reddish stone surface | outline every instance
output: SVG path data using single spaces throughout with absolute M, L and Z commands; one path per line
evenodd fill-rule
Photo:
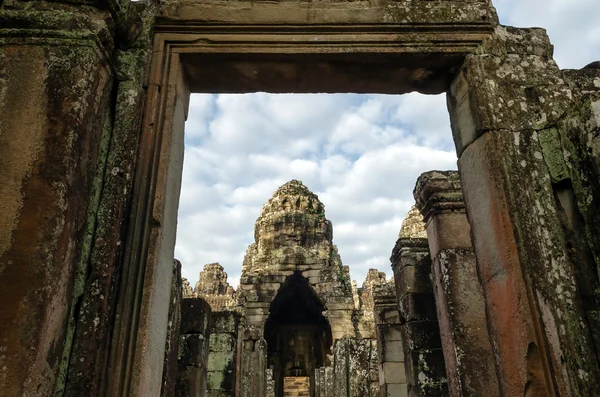
M 466 216 L 459 174 L 455 171 L 433 171 L 422 174 L 419 178 L 414 192 L 417 205 L 426 215 L 427 232 L 432 261 L 432 272 L 436 304 L 442 344 L 448 377 L 450 396 L 499 396 L 499 389 L 492 348 L 488 331 L 483 292 L 478 276 L 476 259 L 472 248 L 470 235 L 471 229 Z
M 84 46 L 76 50 L 61 46 L 42 48 L 34 46 L 14 46 L 0 49 L 4 60 L 0 68 L 8 80 L 8 96 L 13 100 L 2 103 L 1 125 L 12 133 L 0 135 L 0 154 L 3 179 L 10 180 L 14 190 L 0 192 L 4 200 L 14 200 L 19 204 L 3 214 L 12 217 L 1 233 L 8 237 L 0 252 L 0 266 L 2 273 L 0 296 L 3 306 L 0 312 L 0 341 L 4 358 L 0 360 L 0 366 L 5 367 L 0 382 L 0 394 L 5 396 L 28 395 L 47 395 L 53 390 L 67 334 L 66 323 L 72 300 L 71 294 L 76 283 L 75 273 L 85 251 L 84 236 L 92 191 L 92 179 L 95 174 L 109 86 L 109 72 L 93 48 Z

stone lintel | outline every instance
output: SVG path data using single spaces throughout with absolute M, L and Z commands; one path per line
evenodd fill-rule
M 225 25 L 242 21 L 254 25 L 338 25 L 361 24 L 365 25 L 386 24 L 413 30 L 416 23 L 420 28 L 427 26 L 453 25 L 459 29 L 464 26 L 465 31 L 479 31 L 495 27 L 498 23 L 496 12 L 490 1 L 486 0 L 475 2 L 449 0 L 433 2 L 423 2 L 405 1 L 396 3 L 359 1 L 355 2 L 328 1 L 310 2 L 299 1 L 277 2 L 256 2 L 252 4 L 242 1 L 225 2 L 212 0 L 204 1 L 181 0 L 165 4 L 161 11 L 159 26 L 166 29 L 173 26 L 173 22 L 185 22 L 189 27 L 191 22 Z
M 174 1 L 163 6 L 155 28 L 157 38 L 181 55 L 190 89 L 195 92 L 245 92 L 266 91 L 274 93 L 348 92 L 400 94 L 415 91 L 432 94 L 445 92 L 463 60 L 490 37 L 498 23 L 495 11 L 490 2 L 440 1 L 432 2 L 412 1 L 384 4 L 368 2 L 245 2 L 239 1 L 221 2 Z
M 417 207 L 423 215 L 425 223 L 428 225 L 432 217 L 440 213 L 455 212 L 465 213 L 465 208 L 459 174 L 458 171 L 430 171 L 422 174 L 418 179 L 413 193 L 415 198 Z

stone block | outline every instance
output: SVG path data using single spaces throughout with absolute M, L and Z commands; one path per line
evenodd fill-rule
M 386 390 L 384 394 L 381 395 L 384 397 L 408 397 L 408 389 L 406 384 L 387 384 L 386 386 Z
M 400 300 L 407 294 L 421 293 L 425 294 L 433 292 L 433 286 L 431 278 L 431 269 L 427 266 L 405 266 L 395 275 L 398 288 L 397 293 Z
M 378 324 L 395 324 L 400 322 L 400 316 L 396 302 L 395 296 L 393 302 L 390 307 L 382 308 L 376 303 L 374 311 L 378 314 L 377 319 Z
M 254 314 L 245 317 L 246 323 L 249 326 L 262 326 L 266 320 L 268 316 L 265 314 Z
M 235 351 L 221 352 L 215 352 L 211 350 L 209 353 L 207 363 L 207 370 L 215 372 L 219 371 L 223 374 L 231 363 L 232 363 L 235 356 Z
M 399 301 L 400 311 L 403 321 L 437 321 L 436 305 L 434 297 L 432 293 L 415 293 L 413 294 L 405 294 Z
M 181 333 L 197 333 L 207 335 L 209 334 L 209 329 L 211 314 L 212 311 L 209 304 L 202 298 L 184 298 L 181 302 Z
M 205 370 L 197 367 L 184 367 L 179 370 L 178 374 L 177 385 L 175 393 L 175 397 L 196 397 L 205 395 L 207 387 L 207 375 Z
M 443 353 L 441 349 L 427 349 L 429 350 L 413 351 L 409 354 L 405 364 L 407 369 L 407 382 L 409 389 L 414 388 L 420 394 L 414 394 L 420 396 L 438 396 L 440 397 L 448 395 L 447 386 L 447 381 Z
M 237 338 L 230 334 L 222 333 L 211 333 L 209 341 L 209 347 L 211 352 L 233 352 L 235 347 Z
M 203 335 L 199 334 L 186 334 L 184 335 L 180 335 L 179 350 L 179 358 L 178 360 L 179 366 L 189 367 L 190 366 L 197 367 L 206 366 L 206 357 L 208 352 L 207 347 L 207 342 Z
M 431 257 L 437 256 L 440 250 L 447 249 L 463 248 L 468 249 L 472 247 L 470 231 L 471 231 L 465 212 L 455 212 L 449 213 L 443 213 L 437 214 L 431 218 L 427 226 L 427 231 Z
M 404 363 L 400 362 L 384 362 L 382 365 L 383 369 L 383 373 L 386 383 L 389 384 L 395 383 L 398 384 L 406 384 L 406 376 L 405 367 Z
M 403 341 L 389 341 L 385 339 L 380 343 L 384 345 L 382 349 L 382 358 L 383 362 L 404 362 L 405 358 L 404 357 L 404 352 Z
M 404 340 L 408 345 L 408 351 L 414 351 L 428 349 L 434 349 L 441 348 L 441 342 L 438 323 L 431 321 L 413 321 L 415 322 L 410 322 L 403 325 L 403 332 Z
M 402 325 L 398 323 L 399 324 L 387 324 L 378 326 L 378 330 L 380 334 L 383 341 L 388 342 L 402 341 L 402 333 L 401 329 Z
M 238 335 L 241 319 L 241 314 L 236 312 L 230 311 L 216 311 L 211 314 L 211 322 L 210 326 L 211 330 L 211 333 L 228 333 L 232 335 Z
M 523 29 L 503 27 L 497 27 L 495 35 L 486 44 L 480 53 L 468 56 L 462 70 L 451 86 L 448 99 L 454 138 L 459 157 L 466 147 L 486 131 L 500 130 L 517 131 L 545 129 L 553 125 L 572 100 L 571 91 L 564 81 L 556 63 L 546 55 L 550 47 L 546 33 L 539 29 Z M 524 37 L 535 37 L 536 45 L 522 46 Z M 506 55 L 506 48 L 519 52 Z
M 307 270 L 302 272 L 302 275 L 310 280 L 311 278 L 317 280 L 317 284 L 319 279 L 321 271 L 319 270 Z
M 210 367 L 207 373 L 207 389 L 210 390 L 221 390 L 222 384 L 224 380 L 224 375 L 222 371 L 212 371 Z

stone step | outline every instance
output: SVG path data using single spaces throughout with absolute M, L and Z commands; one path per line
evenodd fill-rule
M 310 378 L 301 376 L 293 377 L 284 377 L 284 397 L 310 397 Z

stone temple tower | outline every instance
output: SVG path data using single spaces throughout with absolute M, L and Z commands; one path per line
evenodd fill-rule
M 284 310 L 289 297 L 296 293 L 300 294 L 310 309 L 320 316 L 324 315 L 331 328 L 332 337 L 337 339 L 347 335 L 353 330 L 351 316 L 354 305 L 348 267 L 343 266 L 336 247 L 332 242 L 333 234 L 332 224 L 325 216 L 324 205 L 319 201 L 318 197 L 299 181 L 292 180 L 279 188 L 263 207 L 255 226 L 255 242 L 248 247 L 242 268 L 242 276 L 240 282 L 240 302 L 245 308 L 247 324 L 262 329 L 265 325 L 269 314 L 276 315 L 275 310 Z
M 317 368 L 331 364 L 328 356 L 332 350 L 333 341 L 345 337 L 356 337 L 356 329 L 352 322 L 354 303 L 348 268 L 343 266 L 336 247 L 332 242 L 333 234 L 332 224 L 325 216 L 324 205 L 319 201 L 318 197 L 299 181 L 292 180 L 279 188 L 263 207 L 255 225 L 255 242 L 249 246 L 243 263 L 239 292 L 239 302 L 244 308 L 247 329 L 252 330 L 255 338 L 263 337 L 267 343 L 267 364 L 273 368 L 274 388 L 281 396 L 286 378 L 301 377 L 314 389 L 314 373 Z
M 385 275 L 376 271 L 370 273 L 372 280 L 365 288 L 358 289 L 352 285 L 348 266 L 344 266 L 333 242 L 333 226 L 326 217 L 323 203 L 300 181 L 292 180 L 279 188 L 263 207 L 255 225 L 255 241 L 248 247 L 243 264 L 239 287 L 235 294 L 237 301 L 236 307 L 212 307 L 215 324 L 230 324 L 236 327 L 217 326 L 212 330 L 209 358 L 209 390 L 229 390 L 234 376 L 241 396 L 314 396 L 327 395 L 327 390 L 350 388 L 349 392 L 351 396 L 370 395 L 378 388 L 376 335 L 373 312 L 373 283 L 385 282 Z M 233 350 L 229 346 L 238 343 L 235 358 L 230 353 L 225 360 L 222 352 Z M 201 278 L 214 270 L 215 264 L 208 264 Z M 210 302 L 214 296 L 195 291 Z M 230 341 L 226 347 L 220 341 L 224 340 Z M 225 369 L 218 366 L 228 362 Z

